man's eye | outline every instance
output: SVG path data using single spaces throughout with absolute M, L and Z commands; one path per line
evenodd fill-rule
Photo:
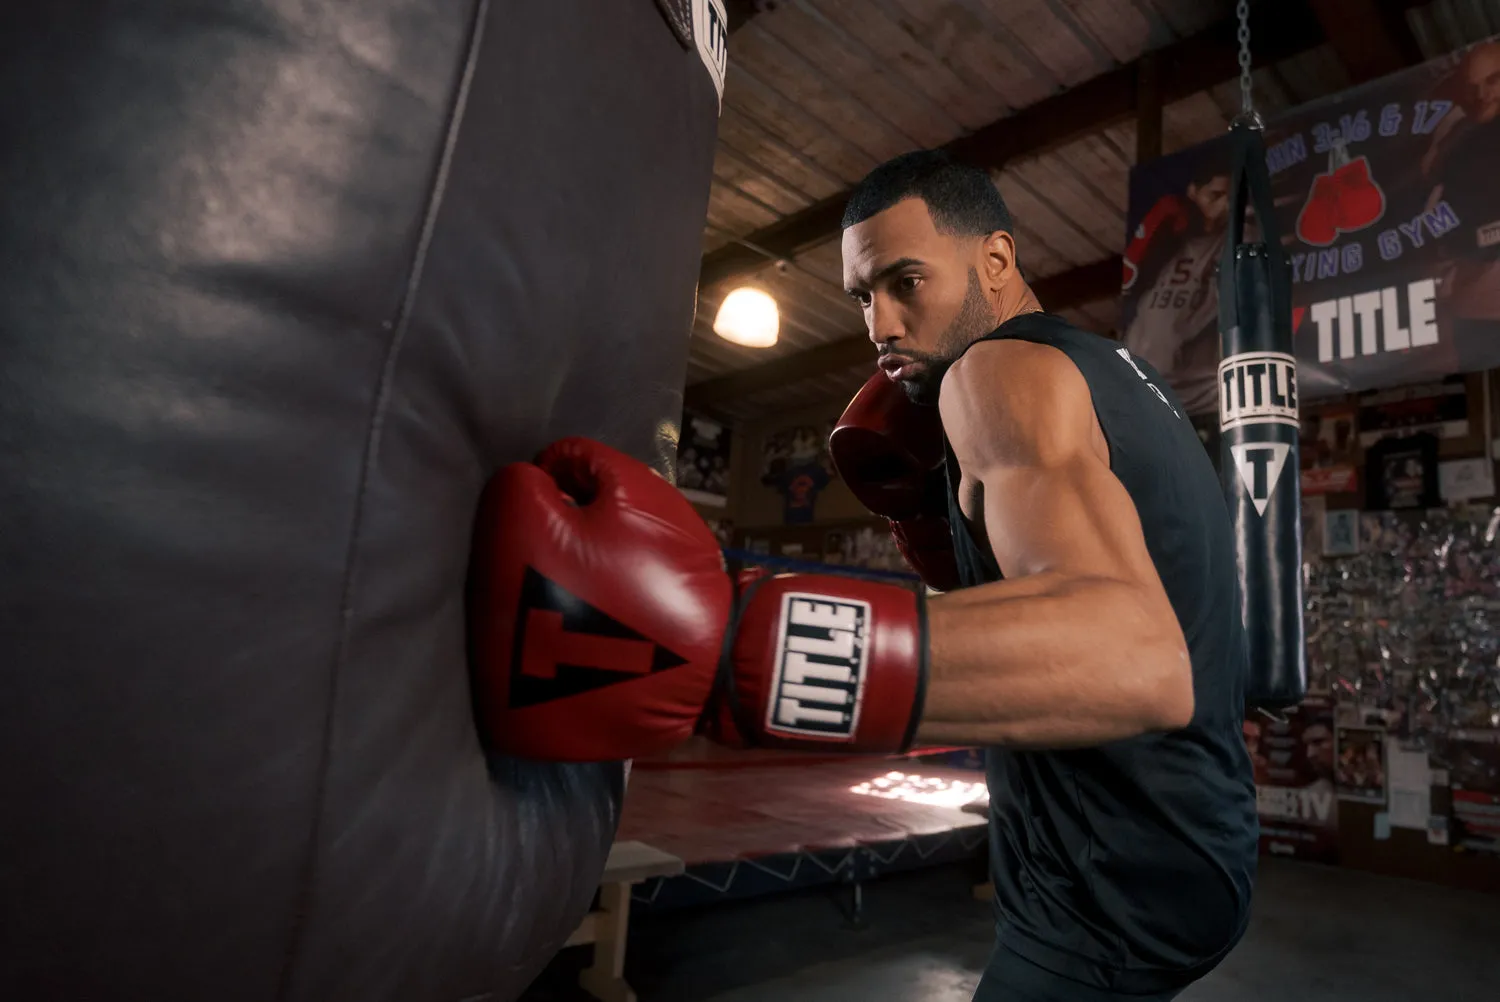
M 920 283 L 920 277 L 913 275 L 907 275 L 898 279 L 897 286 L 898 290 L 902 292 L 910 292 L 915 290 Z

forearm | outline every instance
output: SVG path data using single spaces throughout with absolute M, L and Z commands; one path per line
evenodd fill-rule
M 997 582 L 934 599 L 929 605 L 930 673 L 918 743 L 1054 748 L 1090 746 L 1184 725 L 1191 712 L 1191 674 L 1180 630 L 1162 628 L 1162 614 L 1140 590 L 1110 579 L 1067 579 L 1045 574 Z

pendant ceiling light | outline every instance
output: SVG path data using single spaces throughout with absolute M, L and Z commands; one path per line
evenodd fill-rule
M 714 332 L 726 340 L 746 347 L 763 348 L 777 344 L 779 328 L 779 311 L 775 300 L 764 291 L 749 287 L 742 287 L 734 290 L 726 297 L 719 309 L 713 324 Z

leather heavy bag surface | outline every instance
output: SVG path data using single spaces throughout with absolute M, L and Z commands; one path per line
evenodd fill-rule
M 515 997 L 587 910 L 613 836 L 622 788 L 621 768 L 486 760 L 474 723 L 465 655 L 464 584 L 476 498 L 491 471 L 567 434 L 592 435 L 652 462 L 667 463 L 679 408 L 719 103 L 708 61 L 651 0 L 513 2 L 218 0 L 109 4 L 60 2 L 8 5 L 0 25 L 0 657 L 0 998 L 39 1000 L 451 1002 Z

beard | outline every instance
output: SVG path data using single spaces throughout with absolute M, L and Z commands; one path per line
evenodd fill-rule
M 998 319 L 980 283 L 976 270 L 971 266 L 964 300 L 956 315 L 937 340 L 937 352 L 918 352 L 903 350 L 900 354 L 923 364 L 920 373 L 912 378 L 900 381 L 908 397 L 913 403 L 926 406 L 936 406 L 943 377 L 948 369 L 972 343 L 998 326 Z

